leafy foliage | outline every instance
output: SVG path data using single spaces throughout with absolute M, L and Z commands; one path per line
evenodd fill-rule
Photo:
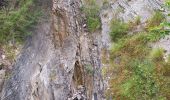
M 96 4 L 95 0 L 90 1 L 91 3 L 90 4 L 83 7 L 82 10 L 85 14 L 87 19 L 87 26 L 89 31 L 92 32 L 96 31 L 96 30 L 100 29 L 101 25 L 101 22 L 99 17 L 99 13 L 100 9 L 98 5 Z
M 168 100 L 169 96 L 168 93 L 170 92 L 167 86 L 169 84 L 170 80 L 169 76 L 165 78 L 165 74 L 167 75 L 169 66 L 167 62 L 166 63 L 163 57 L 164 53 L 164 50 L 160 48 L 151 50 L 148 45 L 149 41 L 146 37 L 147 37 L 147 33 L 139 33 L 122 39 L 120 39 L 113 47 L 111 53 L 111 58 L 112 66 L 114 71 L 112 72 L 117 72 L 117 77 L 113 79 L 110 80 L 111 88 L 112 89 L 108 90 L 108 95 L 111 95 L 110 92 L 114 94 L 113 98 L 117 99 L 128 100 Z M 115 60 L 119 59 L 119 61 Z M 163 93 L 166 91 L 167 93 Z
M 128 28 L 128 24 L 122 22 L 121 20 L 117 19 L 115 20 L 114 18 L 111 22 L 110 30 L 111 29 L 110 35 L 113 41 L 115 41 L 120 38 L 126 35 L 128 31 L 129 27 Z
M 161 12 L 157 11 L 156 11 L 154 15 L 148 20 L 146 27 L 147 29 L 152 28 L 156 26 L 159 26 L 161 22 L 162 23 L 165 19 L 165 17 Z
M 122 90 L 122 95 L 123 95 L 131 100 L 136 100 L 141 98 L 145 100 L 148 100 L 160 98 L 159 95 L 159 88 L 156 82 L 156 81 L 153 76 L 157 73 L 154 72 L 154 67 L 152 63 L 151 62 L 146 60 L 144 61 L 143 61 L 136 60 L 132 61 L 130 65 L 131 69 L 131 76 L 126 80 L 125 81 L 122 85 L 121 88 L 122 88 L 121 92 Z
M 165 60 L 163 58 L 164 54 L 164 50 L 161 48 L 155 48 L 157 49 L 153 49 L 150 54 L 150 59 L 154 60 L 155 61 L 160 61 Z
M 168 86 L 170 83 L 170 74 L 168 74 L 170 71 L 170 67 L 169 60 L 166 62 L 164 59 L 164 51 L 162 48 L 152 49 L 149 47 L 148 43 L 157 41 L 158 40 L 165 37 L 165 36 L 169 34 L 169 30 L 165 28 L 165 23 L 162 24 L 162 17 L 158 16 L 161 14 L 157 14 L 157 18 L 153 17 L 158 20 L 157 21 L 156 23 L 155 20 L 149 20 L 153 23 L 148 24 L 149 27 L 146 32 L 142 32 L 131 35 L 128 35 L 124 34 L 119 36 L 118 35 L 116 40 L 111 49 L 111 59 L 112 71 L 107 71 L 114 75 L 113 71 L 114 72 L 118 73 L 116 77 L 111 79 L 110 82 L 110 88 L 108 91 L 107 95 L 119 100 L 169 100 L 170 98 L 170 87 Z M 120 33 L 126 33 L 127 32 L 123 30 L 120 30 Z M 168 27 L 168 22 L 167 25 Z M 117 26 L 119 25 L 114 25 Z
M 35 5 L 33 0 L 25 0 L 27 1 L 20 0 L 22 1 L 18 2 L 22 4 L 17 6 L 19 6 L 18 9 L 13 9 L 9 11 L 6 11 L 6 12 L 3 10 L 0 11 L 0 42 L 2 43 L 7 42 L 12 40 L 15 41 L 19 41 L 19 42 L 25 39 L 26 36 L 30 35 L 30 33 L 29 29 L 30 29 L 32 25 L 34 25 L 38 17 L 39 15 L 40 17 L 40 12 L 39 10 L 35 10 Z

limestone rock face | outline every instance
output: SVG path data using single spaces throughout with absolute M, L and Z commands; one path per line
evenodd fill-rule
M 35 31 L 33 32 L 33 36 L 29 38 L 18 59 L 14 67 L 13 72 L 10 79 L 6 81 L 4 88 L 2 93 L 1 100 L 65 100 L 69 99 L 80 98 L 81 96 L 85 99 L 91 99 L 94 92 L 98 98 L 102 98 L 102 94 L 103 89 L 102 84 L 102 78 L 100 74 L 100 67 L 101 67 L 97 43 L 94 46 L 93 36 L 89 35 L 85 32 L 84 32 L 82 19 L 80 11 L 81 1 L 77 0 L 54 0 L 51 6 L 52 6 L 51 10 L 52 14 L 48 14 L 46 15 L 48 19 L 44 20 L 37 26 Z M 80 86 L 84 89 L 76 98 L 75 94 L 80 92 Z M 85 69 L 86 66 L 90 67 L 90 71 L 88 75 Z M 43 2 L 50 2 L 47 0 L 43 0 Z
M 119 13 L 118 16 L 126 21 L 129 20 L 135 16 L 141 16 L 144 21 L 146 21 L 146 16 L 148 17 L 146 10 L 141 11 L 145 5 L 149 6 L 151 10 L 157 9 L 161 9 L 160 5 L 161 1 L 157 0 L 130 0 L 128 3 L 128 0 L 119 0 L 112 2 L 114 0 L 109 0 L 109 6 L 105 8 L 101 8 L 101 14 L 100 14 L 102 25 L 102 30 L 97 31 L 93 33 L 85 32 L 84 23 L 84 17 L 83 17 L 80 9 L 82 5 L 82 0 L 54 0 L 50 2 L 50 0 L 40 0 L 46 4 L 52 4 L 47 6 L 49 9 L 45 12 L 51 12 L 46 14 L 46 18 L 39 23 L 33 33 L 32 37 L 28 38 L 28 39 L 24 47 L 13 68 L 14 68 L 11 75 L 11 78 L 5 82 L 2 93 L 1 100 L 74 100 L 80 99 L 85 100 L 104 100 L 104 91 L 106 87 L 102 76 L 101 71 L 103 64 L 101 63 L 102 49 L 108 49 L 110 45 L 109 30 L 109 23 L 114 16 L 115 13 L 120 6 L 124 11 Z

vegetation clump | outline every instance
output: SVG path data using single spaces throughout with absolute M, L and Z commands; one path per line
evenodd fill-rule
M 161 12 L 157 11 L 156 11 L 154 15 L 148 20 L 146 27 L 146 29 L 148 29 L 152 28 L 156 26 L 159 26 L 161 22 L 162 23 L 165 19 L 165 17 Z
M 116 73 L 116 76 L 111 76 L 115 78 L 111 78 L 109 82 L 110 86 L 107 93 L 106 94 L 108 98 L 112 97 L 113 99 L 120 100 L 169 100 L 170 98 L 170 87 L 168 86 L 170 83 L 170 74 L 168 74 L 170 71 L 170 60 L 165 61 L 164 57 L 165 53 L 165 50 L 161 48 L 156 48 L 152 49 L 149 44 L 150 42 L 154 42 L 159 40 L 169 34 L 169 30 L 165 29 L 165 24 L 161 24 L 165 21 L 165 19 L 162 13 L 158 12 L 156 12 L 151 19 L 148 20 L 147 29 L 143 32 L 139 32 L 134 34 L 128 35 L 127 35 L 129 31 L 133 30 L 131 26 L 118 20 L 113 20 L 111 26 L 111 30 L 110 34 L 112 39 L 114 43 L 111 49 L 110 63 L 112 68 L 111 68 L 107 71 L 105 73 L 109 72 L 111 75 Z M 136 25 L 140 24 L 139 18 L 137 18 Z M 111 69 L 112 71 L 109 70 Z
M 3 67 L 3 69 L 8 69 L 9 66 L 13 66 L 12 65 L 16 59 L 16 57 L 20 51 L 22 46 L 22 44 L 25 40 L 27 36 L 31 35 L 31 31 L 36 24 L 37 24 L 38 20 L 41 15 L 41 11 L 40 6 L 36 3 L 39 3 L 39 1 L 35 0 L 0 0 L 0 42 L 1 56 L 3 56 L 1 60 Z M 6 73 L 8 77 L 10 74 L 10 70 L 9 70 Z
M 168 91 L 165 87 L 161 87 L 167 85 L 170 81 L 165 79 L 165 78 L 164 74 L 168 72 L 164 71 L 167 69 L 169 65 L 165 61 L 163 57 L 164 53 L 164 49 L 152 49 L 147 45 L 150 41 L 146 38 L 147 34 L 148 33 L 138 33 L 138 34 L 121 39 L 116 43 L 111 50 L 111 60 L 113 69 L 111 69 L 116 71 L 117 73 L 117 77 L 113 79 L 110 80 L 111 87 L 108 91 L 114 94 L 113 98 L 117 99 L 136 100 L 140 98 L 141 98 L 145 100 L 153 100 L 151 99 L 158 100 L 156 99 L 168 100 L 169 95 L 168 94 L 164 95 L 164 91 L 170 92 L 169 89 Z M 119 61 L 117 63 L 116 59 L 118 59 L 119 57 Z
M 153 49 L 150 54 L 150 59 L 154 60 L 155 61 L 160 61 L 164 60 L 163 55 L 164 57 L 164 49 L 160 48 L 155 48 L 157 49 Z
M 34 0 L 24 0 L 26 1 L 21 0 L 16 2 L 18 4 L 13 4 L 13 5 L 18 7 L 12 7 L 14 8 L 9 7 L 12 5 L 9 5 L 5 8 L 1 10 L 0 11 L 0 42 L 1 44 L 6 42 L 13 41 L 20 42 L 24 40 L 26 36 L 30 35 L 30 33 L 29 29 L 35 24 L 37 20 L 40 15 L 40 10 L 38 9 L 34 9 L 36 5 L 34 4 Z
M 100 14 L 100 10 L 99 6 L 95 3 L 95 0 L 90 0 L 87 4 L 86 6 L 82 7 L 82 11 L 85 13 L 87 20 L 87 27 L 90 32 L 93 32 L 101 28 L 101 23 L 99 15 Z
M 115 41 L 124 36 L 127 34 L 128 30 L 129 29 L 128 24 L 125 23 L 118 19 L 113 19 L 111 22 L 110 30 L 111 29 L 110 35 L 112 40 Z

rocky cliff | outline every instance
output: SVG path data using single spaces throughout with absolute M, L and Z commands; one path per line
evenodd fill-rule
M 43 0 L 42 9 L 47 9 L 43 12 L 48 12 L 50 13 L 45 13 L 45 17 L 41 20 L 33 32 L 33 36 L 29 37 L 18 58 L 16 62 L 13 66 L 13 70 L 10 79 L 6 81 L 3 87 L 1 98 L 1 100 L 74 100 L 87 100 L 104 100 L 104 92 L 107 86 L 107 77 L 105 80 L 102 76 L 101 70 L 103 66 L 108 66 L 103 64 L 102 65 L 102 60 L 103 50 L 106 50 L 107 57 L 109 57 L 109 53 L 110 41 L 109 32 L 110 22 L 112 18 L 117 17 L 121 18 L 126 22 L 129 20 L 133 20 L 137 16 L 141 16 L 142 23 L 144 24 L 146 20 L 150 17 L 155 10 L 163 10 L 161 6 L 162 2 L 161 0 L 108 0 L 108 3 L 104 5 L 102 4 L 102 0 L 98 0 L 95 2 L 99 2 L 100 10 L 100 17 L 102 25 L 102 29 L 96 31 L 92 33 L 88 32 L 85 26 L 85 18 L 80 9 L 84 3 L 80 0 L 55 0 L 51 1 L 47 0 Z M 140 31 L 141 26 L 140 28 L 136 31 Z

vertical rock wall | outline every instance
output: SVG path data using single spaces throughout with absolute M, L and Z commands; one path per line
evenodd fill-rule
M 10 79 L 6 81 L 4 88 L 2 93 L 1 100 L 65 100 L 77 98 L 81 98 L 91 100 L 94 94 L 96 98 L 102 98 L 103 91 L 102 88 L 102 78 L 100 72 L 101 65 L 99 55 L 100 57 L 99 49 L 96 41 L 93 41 L 94 36 L 89 35 L 82 27 L 83 19 L 80 12 L 81 2 L 80 0 L 53 0 L 51 5 L 52 9 L 45 12 L 51 12 L 51 14 L 45 13 L 46 19 L 42 19 L 33 32 L 33 36 L 29 38 L 18 59 L 15 65 Z M 48 0 L 44 0 L 41 2 L 51 2 Z M 87 65 L 89 68 L 88 70 Z

